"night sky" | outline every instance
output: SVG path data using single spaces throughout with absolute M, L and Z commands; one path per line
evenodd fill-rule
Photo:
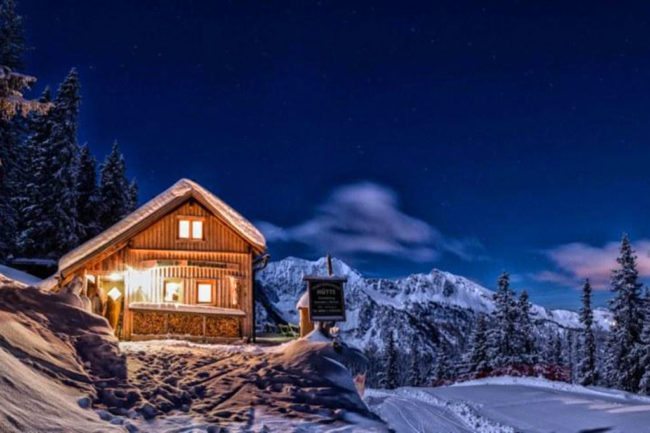
M 577 307 L 580 281 L 585 275 L 595 279 L 599 306 L 607 299 L 606 283 L 622 232 L 629 232 L 639 255 L 642 276 L 650 278 L 650 121 L 650 2 L 501 2 L 499 7 L 483 2 L 380 2 L 353 5 L 349 2 L 47 1 L 23 0 L 19 2 L 30 47 L 26 70 L 40 79 L 32 94 L 38 95 L 46 84 L 56 88 L 72 66 L 78 69 L 83 87 L 79 137 L 101 160 L 117 138 L 126 157 L 130 176 L 137 178 L 142 203 L 184 176 L 191 178 L 213 191 L 265 231 L 274 260 L 290 255 L 312 258 L 331 252 L 368 275 L 397 276 L 438 268 L 464 275 L 492 288 L 500 271 L 510 271 L 515 289 L 529 289 L 533 302 L 552 307 Z

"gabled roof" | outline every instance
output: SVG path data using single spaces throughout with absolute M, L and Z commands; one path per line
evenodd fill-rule
M 63 256 L 59 261 L 59 271 L 65 271 L 103 251 L 109 247 L 132 236 L 184 202 L 190 197 L 194 198 L 251 244 L 255 250 L 262 252 L 266 250 L 266 242 L 264 236 L 245 218 L 213 194 L 195 182 L 188 179 L 181 179 L 168 189 L 140 207 L 106 230 Z

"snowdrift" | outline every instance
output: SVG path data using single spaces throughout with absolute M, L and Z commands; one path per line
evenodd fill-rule
M 212 431 L 216 428 L 227 428 L 231 431 L 308 432 L 386 432 L 387 428 L 380 419 L 369 410 L 358 394 L 346 364 L 355 364 L 355 350 L 343 346 L 336 348 L 329 342 L 301 339 L 278 347 L 203 345 L 173 340 L 121 343 L 122 350 L 128 355 L 131 380 L 151 407 L 148 411 L 150 419 L 137 425 L 145 431 L 174 432 L 181 426 L 199 432 Z
M 97 383 L 105 379 L 112 381 L 126 379 L 126 360 L 119 352 L 116 340 L 104 319 L 86 312 L 67 303 L 68 299 L 40 291 L 32 287 L 25 288 L 14 285 L 0 286 L 0 393 L 0 432 L 67 432 L 74 433 L 123 431 L 100 420 L 95 412 L 81 407 L 98 398 Z

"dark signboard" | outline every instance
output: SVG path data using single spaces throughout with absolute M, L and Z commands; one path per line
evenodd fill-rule
M 345 311 L 344 292 L 343 288 L 346 278 L 326 277 L 307 277 L 304 279 L 308 282 L 309 298 L 309 313 L 311 322 L 320 321 L 345 321 Z

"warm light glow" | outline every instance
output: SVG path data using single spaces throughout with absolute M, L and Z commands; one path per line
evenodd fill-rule
M 199 220 L 194 220 L 196 221 L 192 221 L 192 238 L 195 239 L 203 239 L 203 222 Z
M 117 301 L 122 295 L 120 291 L 117 287 L 113 287 L 108 293 L 108 295 L 113 301 Z
M 190 236 L 190 221 L 188 220 L 179 220 L 179 228 L 178 226 L 179 232 L 179 238 L 184 239 L 188 239 Z
M 123 274 L 115 272 L 113 273 L 111 273 L 108 278 L 109 278 L 110 281 L 121 281 L 123 278 Z
M 208 283 L 197 283 L 197 298 L 199 303 L 212 303 L 212 284 Z
M 165 281 L 164 286 L 164 302 L 181 302 L 181 297 L 182 283 L 175 281 Z

